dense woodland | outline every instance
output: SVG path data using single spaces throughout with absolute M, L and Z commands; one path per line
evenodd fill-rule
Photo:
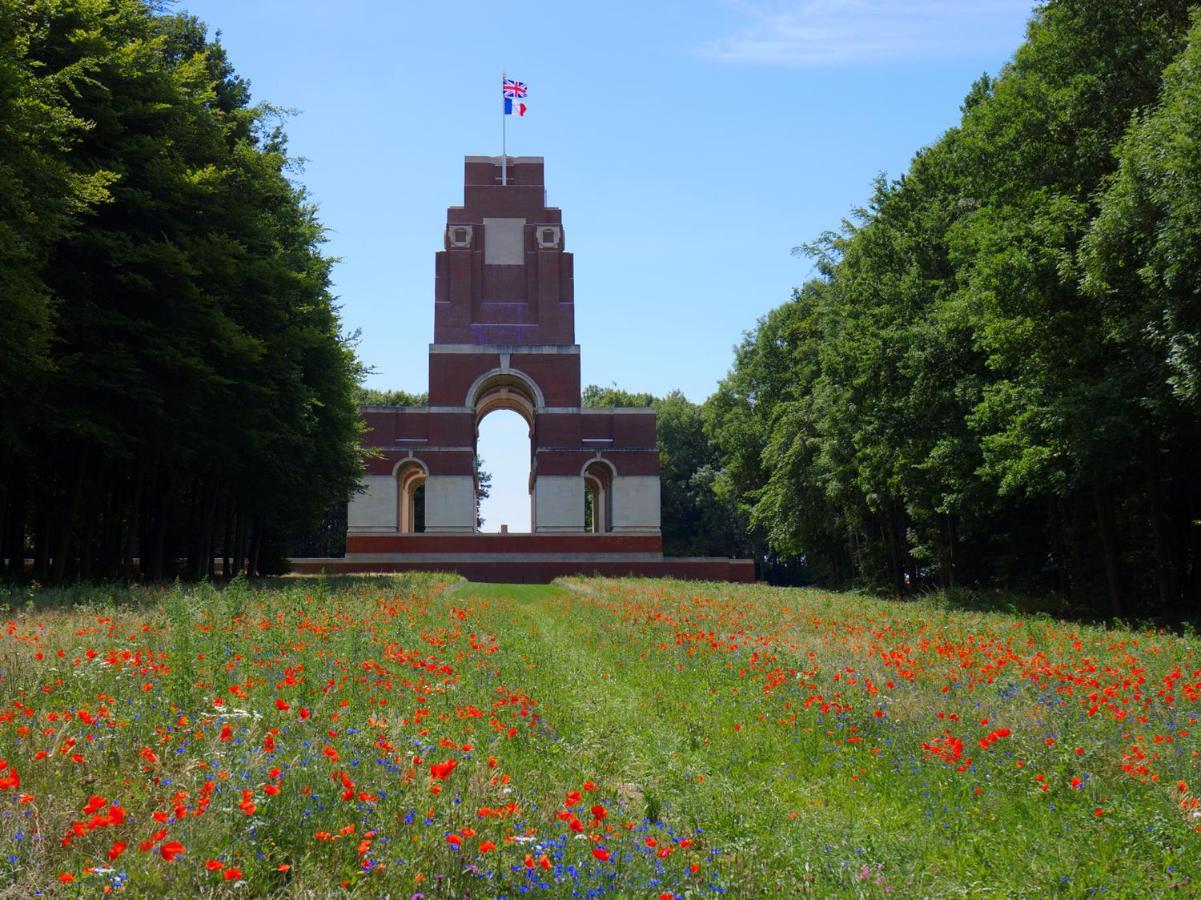
M 798 559 L 811 576 L 839 584 L 856 582 L 898 593 L 935 586 L 982 586 L 1032 592 L 1057 591 L 1112 616 L 1196 615 L 1201 584 L 1201 6 L 1165 0 L 1054 0 L 1037 10 L 1024 44 L 997 78 L 982 77 L 965 96 L 960 124 L 919 154 L 899 180 L 879 180 L 866 208 L 800 251 L 816 260 L 816 276 L 762 320 L 737 349 L 735 366 L 704 407 L 706 431 L 722 452 L 716 492 L 744 509 L 754 532 L 779 554 Z
M 1035 9 L 1026 40 L 1002 72 L 967 86 L 960 124 L 918 154 L 900 178 L 878 178 L 867 205 L 798 251 L 814 275 L 743 337 L 730 373 L 705 403 L 590 386 L 586 406 L 652 405 L 658 410 L 665 550 L 672 555 L 754 555 L 769 579 L 854 585 L 896 594 L 956 586 L 1062 596 L 1103 616 L 1196 616 L 1201 595 L 1201 6 L 1178 0 L 1051 0 Z M 250 104 L 248 87 L 198 22 L 137 1 L 0 0 L 0 511 L 9 566 L 31 553 L 39 579 L 127 574 L 137 556 L 144 576 L 205 575 L 222 555 L 231 569 L 263 570 L 286 536 L 305 534 L 356 482 L 357 404 L 422 405 L 424 396 L 357 389 L 362 374 L 331 297 L 320 223 L 297 182 L 273 110 Z
M 263 571 L 280 562 L 285 535 L 314 524 L 336 498 L 349 496 L 359 473 L 357 413 L 353 393 L 360 371 L 329 291 L 330 260 L 321 254 L 322 228 L 294 175 L 277 117 L 269 107 L 251 105 L 249 89 L 200 23 L 139 0 L 0 0 L 0 555 L 14 571 L 32 554 L 35 577 L 48 581 L 129 574 L 205 577 L 222 557 L 227 571 Z

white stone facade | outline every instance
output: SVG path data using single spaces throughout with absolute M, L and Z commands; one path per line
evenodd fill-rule
M 425 483 L 425 533 L 475 533 L 475 510 L 474 479 L 470 476 L 429 476 Z
M 619 476 L 614 479 L 612 487 L 612 533 L 660 533 L 660 480 L 658 476 Z
M 584 533 L 584 479 L 577 476 L 539 476 L 536 481 L 534 495 L 534 520 L 531 526 L 536 533 Z
M 371 534 L 376 533 L 395 533 L 398 526 L 398 481 L 393 475 L 377 476 L 369 475 L 364 477 L 361 483 L 365 490 L 350 497 L 348 512 L 348 528 L 351 533 Z

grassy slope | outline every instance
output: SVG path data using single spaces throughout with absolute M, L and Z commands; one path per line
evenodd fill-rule
M 342 883 L 363 893 L 516 894 L 521 888 L 697 896 L 721 889 L 747 894 L 1078 895 L 1094 889 L 1131 897 L 1201 885 L 1196 725 L 1201 662 L 1192 641 L 1161 634 L 1138 634 L 816 592 L 663 582 L 585 580 L 557 586 L 453 585 L 431 577 L 334 582 L 291 580 L 261 591 L 171 591 L 160 597 L 95 597 L 84 607 L 16 611 L 0 656 L 0 694 L 23 707 L 0 726 L 0 755 L 20 771 L 22 785 L 0 792 L 0 836 L 14 845 L 5 878 L 17 893 L 49 886 L 67 892 L 115 881 L 132 892 L 325 891 Z M 128 821 L 91 829 L 64 848 L 58 842 L 92 794 L 123 805 Z M 187 851 L 173 862 L 137 847 L 160 823 Z M 108 872 L 90 875 L 120 831 L 130 845 Z M 102 667 L 85 656 L 141 647 L 148 656 Z M 102 706 L 109 716 L 86 728 L 60 712 Z M 202 866 L 210 857 L 241 875 L 227 881 Z M 79 763 L 61 750 L 70 735 L 85 751 Z M 430 763 L 456 762 L 445 779 L 431 777 Z M 213 801 L 198 815 L 193 811 L 208 782 Z M 138 754 L 143 746 L 158 750 L 154 764 Z M 64 887 L 54 880 L 61 871 L 79 880 Z M 249 789 L 257 809 L 238 809 Z M 1012 732 L 979 745 L 1000 727 Z

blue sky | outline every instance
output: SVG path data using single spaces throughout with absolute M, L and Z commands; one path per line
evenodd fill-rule
M 440 248 L 446 206 L 461 203 L 463 155 L 500 154 L 500 71 L 529 83 L 529 114 L 509 126 L 509 153 L 545 156 L 549 202 L 563 209 L 567 247 L 575 254 L 576 314 L 584 381 L 662 394 L 678 388 L 696 402 L 705 399 L 728 369 L 739 337 L 810 274 L 810 264 L 789 251 L 833 227 L 869 194 L 873 176 L 902 174 L 913 154 L 958 120 L 960 102 L 976 76 L 997 72 L 1021 42 L 1032 7 L 1028 0 L 713 0 L 547 4 L 370 2 L 359 0 L 185 0 L 178 5 L 220 32 L 236 69 L 250 81 L 255 99 L 295 111 L 287 125 L 292 153 L 305 158 L 304 180 L 329 230 L 328 252 L 342 259 L 334 274 L 346 325 L 361 330 L 360 357 L 375 370 L 368 385 L 425 391 L 427 346 L 432 337 L 434 252 Z M 528 527 L 528 443 L 517 415 L 497 413 L 482 423 L 480 453 L 495 479 L 494 499 L 485 506 L 486 529 Z

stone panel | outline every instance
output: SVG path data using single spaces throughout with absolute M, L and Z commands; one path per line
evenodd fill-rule
M 472 533 L 475 527 L 474 481 L 471 476 L 438 476 L 431 474 L 425 484 L 425 527 L 427 533 Z
M 352 533 L 364 533 L 395 532 L 398 526 L 398 487 L 396 479 L 390 475 L 365 475 L 362 480 L 363 491 L 355 494 L 349 499 L 348 516 L 348 530 Z
M 618 533 L 658 532 L 660 528 L 660 479 L 656 476 L 620 476 L 614 479 L 612 509 L 613 532 Z
M 484 217 L 483 221 L 484 229 L 485 265 L 510 266 L 522 266 L 525 260 L 524 218 L 496 217 Z
M 535 532 L 541 534 L 566 533 L 584 533 L 584 486 L 582 477 L 556 476 L 547 476 L 539 474 L 535 484 L 534 520 L 533 527 Z

